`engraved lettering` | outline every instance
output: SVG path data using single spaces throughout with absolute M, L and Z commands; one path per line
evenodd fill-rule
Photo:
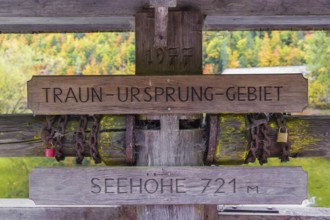
M 186 87 L 186 95 L 185 99 L 182 98 L 183 92 L 182 90 L 181 92 L 181 87 L 178 87 L 178 95 L 179 99 L 181 102 L 185 102 L 189 100 L 189 87 Z
M 80 86 L 79 89 L 79 101 L 84 103 L 89 101 L 89 88 L 86 89 L 86 98 L 84 101 L 82 98 L 82 92 Z
M 265 86 L 264 89 L 264 100 L 267 101 L 272 101 L 272 98 L 268 98 L 268 95 L 272 95 L 270 94 L 272 93 L 267 90 L 272 88 L 272 86 Z
M 226 96 L 229 101 L 234 101 L 236 97 L 235 92 L 233 90 L 236 88 L 234 87 L 229 87 L 226 91 Z
M 123 100 L 121 97 L 122 93 L 121 95 L 121 88 L 119 87 L 117 88 L 118 92 L 118 100 L 121 102 L 126 102 L 128 99 L 129 94 L 128 93 L 128 89 L 126 86 L 126 90 L 125 97 Z
M 100 101 L 98 102 L 102 102 L 102 89 L 100 86 L 99 91 L 99 95 L 97 92 L 95 88 L 90 89 L 92 90 L 92 102 L 94 102 L 94 97 L 95 97 Z
M 93 190 L 91 190 L 91 193 L 97 194 L 101 192 L 102 189 L 101 186 L 96 183 L 96 181 L 100 181 L 101 180 L 97 178 L 93 178 L 91 179 L 92 189 L 93 189 L 93 188 L 97 188 L 97 189 L 93 191 Z
M 158 96 L 162 96 L 164 93 L 164 89 L 161 87 L 155 87 L 155 102 L 159 101 L 158 100 Z
M 257 99 L 257 95 L 255 94 L 257 90 L 255 87 L 248 87 L 248 101 L 255 101 Z
M 169 189 L 172 194 L 173 192 L 173 181 L 174 180 L 170 179 L 169 180 L 170 183 L 165 184 L 164 181 L 163 177 L 162 179 L 161 177 L 161 185 L 160 183 L 161 187 L 161 193 L 164 193 L 164 187 L 170 188 Z
M 277 101 L 280 101 L 280 89 L 284 88 L 282 87 L 284 86 L 275 86 L 274 88 L 278 89 L 277 90 Z
M 158 183 L 156 179 L 149 179 L 147 180 L 146 180 L 144 185 L 144 189 L 147 193 L 151 194 L 155 193 L 158 189 L 159 184 Z M 155 187 L 152 187 L 153 186 Z
M 133 188 L 138 188 L 139 190 L 140 195 L 142 192 L 142 181 L 141 177 L 139 180 L 139 184 L 135 185 L 133 184 L 133 180 L 131 177 L 130 182 L 130 193 L 133 193 Z
M 191 98 L 192 96 L 192 101 L 194 101 L 194 97 L 196 96 L 200 102 L 201 101 L 202 101 L 203 92 L 202 91 L 202 87 L 199 88 L 199 94 L 194 87 L 192 87 L 192 91 Z
M 136 99 L 136 101 L 140 102 L 139 98 L 136 96 L 138 96 L 140 92 L 139 88 L 135 87 L 131 87 L 131 102 L 135 101 L 133 100 Z
M 213 101 L 213 91 L 212 93 L 213 87 L 207 87 L 204 92 L 204 98 L 208 101 Z
M 176 193 L 186 193 L 186 191 L 180 191 L 180 187 L 184 187 L 184 185 L 179 183 L 181 182 L 179 181 L 184 181 L 187 179 L 181 179 L 179 178 L 175 180 L 176 184 Z
M 108 187 L 109 188 L 115 187 L 113 185 L 109 185 L 109 181 L 110 182 L 115 180 L 112 178 L 105 178 L 105 193 L 115 193 L 112 191 L 108 191 Z
M 212 180 L 213 179 L 200 179 L 203 181 L 207 181 L 207 183 L 204 187 L 202 191 L 203 194 L 209 186 Z
M 175 93 L 175 88 L 171 87 L 166 87 L 166 102 L 170 101 L 169 100 L 169 98 L 173 101 L 175 102 L 175 100 L 172 95 Z
M 229 182 L 228 183 L 228 184 L 232 184 L 233 186 L 233 193 L 236 193 L 236 179 L 235 178 L 233 179 Z
M 144 94 L 148 96 L 148 99 L 144 98 L 145 103 L 146 102 L 150 102 L 152 99 L 152 97 L 150 93 L 148 92 L 152 89 L 150 87 L 146 87 L 144 90 Z
M 74 93 L 72 88 L 70 87 L 67 94 L 65 101 L 66 103 L 70 97 L 70 99 L 74 99 L 76 103 L 77 101 L 78 103 L 78 101 Z
M 53 88 L 54 99 L 54 103 L 56 103 L 56 100 L 59 100 L 60 103 L 62 103 L 62 101 L 59 97 L 59 95 L 63 94 L 62 93 L 62 89 L 60 88 Z
M 220 184 L 216 191 L 214 192 L 217 193 L 226 193 L 224 191 L 220 191 L 220 189 L 224 186 L 225 182 L 225 180 L 221 178 L 218 178 L 214 181 L 217 182 L 218 182 L 219 180 Z
M 245 101 L 245 98 L 242 97 L 247 95 L 245 94 L 247 93 L 242 92 L 242 89 L 245 89 L 247 87 L 238 87 L 238 94 L 237 95 L 238 101 Z
M 46 103 L 48 103 L 48 90 L 51 88 L 41 88 L 45 90 Z
M 258 186 L 247 186 L 247 193 L 251 193 L 249 192 L 251 191 L 255 193 L 259 193 L 259 189 Z
M 121 182 L 129 179 L 125 178 L 118 178 L 117 181 L 117 190 L 118 194 L 120 194 L 129 193 L 126 191 L 121 191 L 121 188 L 123 188 L 127 187 L 126 183 L 125 185 L 122 185 Z

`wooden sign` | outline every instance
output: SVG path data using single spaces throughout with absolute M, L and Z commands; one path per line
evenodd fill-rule
M 194 76 L 34 76 L 28 83 L 28 107 L 36 114 L 135 114 L 190 113 L 210 113 L 231 112 L 235 113 L 256 112 L 300 112 L 308 104 L 308 81 L 300 74 L 281 75 L 216 75 Z
M 30 198 L 38 205 L 83 205 L 142 204 L 301 204 L 303 200 L 307 198 L 307 174 L 299 167 L 157 167 L 130 167 L 110 168 L 38 168 L 30 174 Z

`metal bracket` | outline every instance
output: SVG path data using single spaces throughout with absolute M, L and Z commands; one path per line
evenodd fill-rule
M 175 0 L 149 0 L 150 6 L 150 7 L 155 8 L 155 29 L 154 42 L 154 46 L 157 48 L 167 47 L 167 34 L 168 14 L 168 8 L 171 7 L 176 7 L 177 5 L 177 1 Z
M 126 160 L 127 164 L 132 165 L 134 165 L 136 161 L 135 152 L 135 147 L 134 134 L 135 120 L 135 116 L 133 115 L 128 115 L 126 120 L 126 124 L 125 143 L 125 152 Z
M 238 206 L 233 206 L 229 207 L 225 207 L 219 212 L 226 213 L 257 213 L 274 214 L 278 214 L 279 212 L 279 210 L 275 208 L 270 206 L 268 207 L 256 207 Z
M 208 165 L 212 164 L 214 162 L 215 152 L 218 140 L 218 136 L 219 120 L 219 115 L 213 114 L 211 115 L 207 115 L 207 124 L 209 131 L 208 136 L 208 140 L 207 153 L 205 163 Z

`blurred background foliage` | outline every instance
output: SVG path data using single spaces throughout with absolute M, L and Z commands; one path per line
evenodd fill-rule
M 26 108 L 26 82 L 31 79 L 32 75 L 112 75 L 135 74 L 135 40 L 134 33 L 76 33 L 72 34 L 0 34 L 0 114 L 31 113 Z M 294 66 L 307 65 L 309 72 L 307 76 L 309 80 L 309 109 L 319 114 L 330 114 L 330 31 L 240 31 L 224 32 L 205 32 L 203 42 L 203 68 L 204 74 L 220 73 L 227 68 L 282 66 Z M 28 173 L 36 166 L 44 167 L 57 166 L 76 166 L 74 161 L 71 157 L 58 164 L 54 159 L 41 158 L 0 158 L 0 165 L 1 178 L 0 183 L 0 198 L 11 198 L 28 197 Z M 316 198 L 316 206 L 330 206 L 330 159 L 310 158 L 308 159 L 292 159 L 290 163 L 280 164 L 278 159 L 273 159 L 266 165 L 287 165 L 302 166 L 309 174 L 309 195 Z M 89 160 L 85 160 L 83 165 L 87 166 L 95 164 Z

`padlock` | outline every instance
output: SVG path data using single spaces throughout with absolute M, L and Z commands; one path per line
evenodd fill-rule
M 281 132 L 281 128 L 280 128 L 278 133 L 277 136 L 277 142 L 280 143 L 287 143 L 288 141 L 288 133 L 286 128 L 285 131 L 286 132 Z
M 48 157 L 52 158 L 55 157 L 55 150 L 52 146 L 52 148 L 46 148 L 45 151 L 45 156 Z

